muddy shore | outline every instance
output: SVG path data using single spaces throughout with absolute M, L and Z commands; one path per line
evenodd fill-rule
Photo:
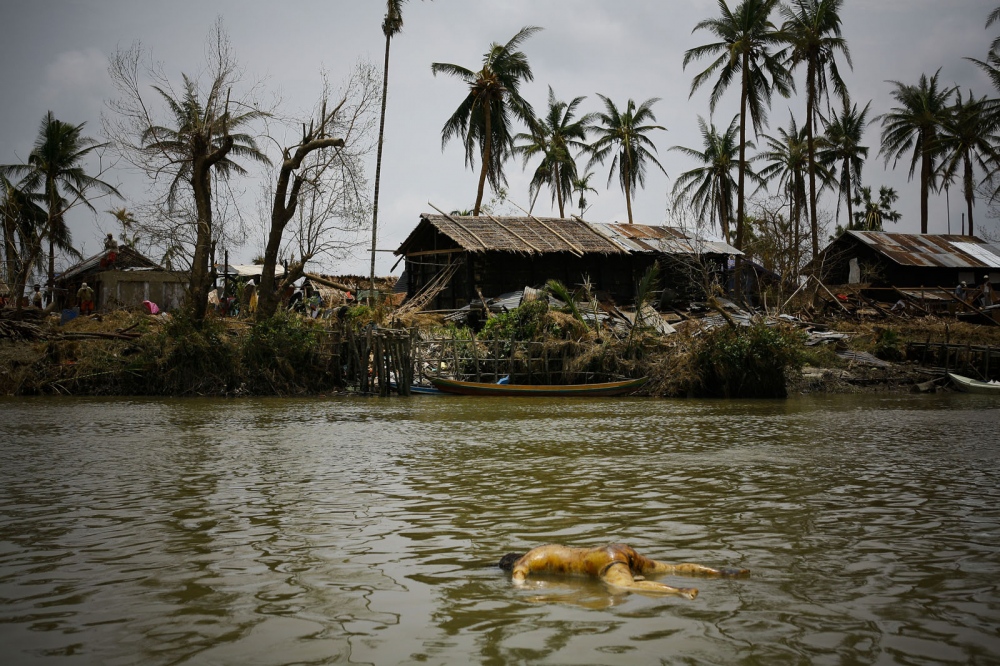
M 803 330 L 821 330 L 834 335 L 832 341 L 802 347 L 802 370 L 788 372 L 785 383 L 789 395 L 813 393 L 895 393 L 921 391 L 951 390 L 942 368 L 921 358 L 906 359 L 907 343 L 989 346 L 1000 348 L 1000 327 L 969 324 L 941 318 L 929 317 L 897 321 L 863 321 L 833 318 L 800 326 Z M 133 361 L 152 336 L 162 336 L 163 318 L 133 313 L 118 313 L 81 317 L 61 325 L 55 316 L 36 313 L 27 319 L 24 335 L 12 331 L 9 317 L 0 321 L 10 324 L 0 334 L 0 395 L 70 394 L 75 395 L 102 395 L 115 394 L 94 378 L 104 372 L 112 374 Z M 286 385 L 275 384 L 274 395 L 329 393 L 334 388 L 318 384 L 289 389 Z M 212 390 L 198 391 L 196 395 L 272 395 L 265 387 L 250 391 Z M 234 319 L 225 323 L 225 337 L 235 338 L 245 333 L 250 323 Z M 140 382 L 134 384 L 136 394 L 161 394 L 144 392 Z

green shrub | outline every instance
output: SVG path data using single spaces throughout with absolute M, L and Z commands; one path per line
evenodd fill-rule
M 873 353 L 877 358 L 887 361 L 898 362 L 904 360 L 904 354 L 901 348 L 902 339 L 897 331 L 891 328 L 887 328 L 877 330 L 876 338 Z
M 718 327 L 704 336 L 695 352 L 695 369 L 701 385 L 695 393 L 711 397 L 744 398 L 769 398 L 786 396 L 786 375 L 789 370 L 802 368 L 802 335 L 794 331 L 757 323 L 749 327 Z
M 250 390 L 287 390 L 287 384 L 309 385 L 317 356 L 318 337 L 312 321 L 298 316 L 280 312 L 269 319 L 254 323 L 242 342 L 241 357 L 244 378 Z
M 523 304 L 513 310 L 491 317 L 486 323 L 480 333 L 480 339 L 519 340 L 536 340 L 544 338 L 546 334 L 554 335 L 558 334 L 558 327 L 546 319 L 549 304 L 545 301 L 531 301 Z
M 160 392 L 177 395 L 202 394 L 217 394 L 227 391 L 236 373 L 236 358 L 234 345 L 225 337 L 225 330 L 221 323 L 209 318 L 198 324 L 182 311 L 178 311 L 169 320 L 157 337 L 157 343 L 147 348 L 145 352 L 160 355 L 155 360 L 159 375 Z M 135 363 L 140 364 L 142 359 L 137 359 Z

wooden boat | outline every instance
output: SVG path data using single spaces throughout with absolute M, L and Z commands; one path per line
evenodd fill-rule
M 444 395 L 444 392 L 432 386 L 428 386 L 420 384 L 411 384 L 409 391 L 411 395 Z M 398 393 L 398 387 L 395 381 L 390 381 L 390 390 Z
M 430 378 L 431 383 L 440 390 L 447 393 L 472 396 L 521 396 L 544 397 L 567 397 L 571 396 L 592 397 L 615 396 L 626 394 L 643 385 L 647 380 L 643 378 L 612 382 L 582 384 L 552 385 L 501 384 L 464 381 L 440 378 Z
M 1000 382 L 993 381 L 986 382 L 954 374 L 949 372 L 947 375 L 957 389 L 963 392 L 982 394 L 993 394 L 1000 395 Z

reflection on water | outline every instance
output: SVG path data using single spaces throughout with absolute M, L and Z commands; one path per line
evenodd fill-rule
M 225 401 L 19 400 L 0 402 L 0 641 L 6 663 L 280 664 L 365 663 L 997 663 L 1000 659 L 1000 552 L 1000 403 L 987 396 L 950 395 L 910 397 L 835 397 L 766 402 L 437 398 Z M 702 590 L 695 601 L 622 594 L 593 581 L 543 579 L 517 590 L 493 564 L 503 553 L 549 542 L 591 545 L 624 541 L 655 559 L 751 568 L 749 580 L 663 579 Z

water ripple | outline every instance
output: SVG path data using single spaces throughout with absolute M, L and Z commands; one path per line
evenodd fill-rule
M 1000 659 L 1000 449 L 991 435 L 1000 424 L 996 403 L 968 395 L 897 398 L 839 397 L 763 402 L 604 400 L 346 399 L 223 401 L 10 400 L 0 406 L 0 640 L 13 663 L 40 663 L 56 657 L 87 663 L 533 663 L 819 663 L 997 663 Z M 615 593 L 597 582 L 542 580 L 517 590 L 491 565 L 504 552 L 550 542 L 596 544 L 618 539 L 660 559 L 752 568 L 750 580 L 697 580 L 701 595 L 694 602 Z

